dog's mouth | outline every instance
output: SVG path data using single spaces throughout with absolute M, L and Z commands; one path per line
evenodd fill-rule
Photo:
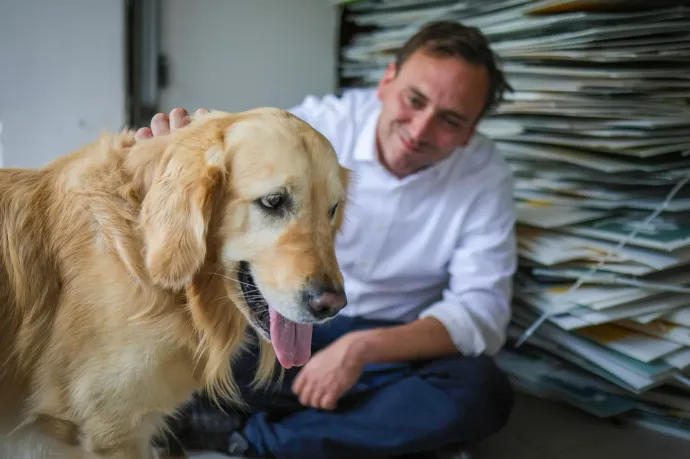
M 238 277 L 244 300 L 249 308 L 251 317 L 250 321 L 255 330 L 265 339 L 271 342 L 281 365 L 286 368 L 304 365 L 311 356 L 312 325 L 295 322 L 283 316 L 270 305 L 258 287 L 252 274 L 251 267 L 247 261 L 240 262 Z
M 252 315 L 256 321 L 254 325 L 258 327 L 260 332 L 270 341 L 270 318 L 268 304 L 256 285 L 249 266 L 248 262 L 241 262 L 238 276 L 244 300 L 250 308 Z

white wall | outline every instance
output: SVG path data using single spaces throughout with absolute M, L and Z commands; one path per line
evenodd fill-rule
M 102 129 L 119 130 L 125 123 L 124 0 L 0 0 L 0 122 L 3 126 L 0 142 L 4 156 L 0 164 L 9 167 L 40 166 L 94 139 Z M 336 86 L 337 9 L 326 0 L 162 0 L 162 46 L 170 61 L 170 87 L 162 92 L 161 109 L 167 111 L 179 106 L 191 109 L 204 107 L 235 111 L 266 105 L 288 108 L 297 103 L 307 94 L 321 95 L 334 91 Z
M 336 71 L 337 9 L 327 0 L 163 0 L 162 47 L 170 62 L 170 86 L 162 92 L 161 109 L 167 111 L 179 106 L 192 110 L 201 107 L 238 111 L 265 105 L 287 108 L 299 102 L 307 94 L 321 95 L 334 91 L 336 87 Z
M 124 15 L 123 0 L 0 0 L 0 120 L 3 126 L 2 138 L 3 165 L 7 167 L 40 166 L 94 139 L 103 128 L 118 130 L 123 126 L 125 118 Z

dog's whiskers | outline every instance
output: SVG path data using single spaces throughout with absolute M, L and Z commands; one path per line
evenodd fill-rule
M 251 301 L 254 300 L 264 300 L 263 296 L 261 295 L 248 295 L 247 294 L 246 299 Z
M 216 272 L 213 272 L 210 274 L 219 276 L 236 283 L 236 284 L 245 286 L 250 287 L 254 291 L 258 291 L 258 289 L 255 285 L 245 282 L 239 280 Z

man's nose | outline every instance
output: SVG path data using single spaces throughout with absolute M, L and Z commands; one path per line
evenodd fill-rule
M 409 126 L 409 131 L 411 138 L 410 140 L 416 143 L 420 143 L 424 138 L 427 131 L 431 125 L 432 119 L 432 114 L 425 112 L 419 112 L 413 119 Z
M 315 285 L 304 291 L 304 299 L 316 317 L 321 319 L 333 317 L 342 309 L 347 305 L 347 298 L 343 290 L 332 288 L 322 285 Z

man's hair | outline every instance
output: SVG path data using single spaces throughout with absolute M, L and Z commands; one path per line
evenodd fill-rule
M 453 57 L 463 59 L 470 63 L 483 65 L 487 70 L 489 82 L 489 88 L 486 101 L 480 117 L 496 107 L 503 100 L 503 95 L 506 90 L 512 91 L 512 87 L 508 83 L 502 71 L 497 64 L 498 59 L 490 47 L 488 41 L 478 28 L 467 26 L 455 21 L 435 21 L 424 25 L 397 50 L 395 58 L 396 64 L 396 71 L 400 71 L 405 61 L 416 51 L 422 51 L 428 55 L 436 57 Z

